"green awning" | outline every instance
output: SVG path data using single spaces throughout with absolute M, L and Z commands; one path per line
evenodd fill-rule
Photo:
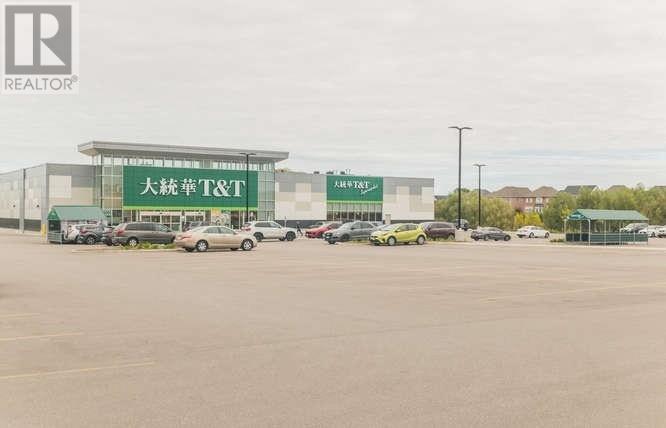
M 595 221 L 599 220 L 604 221 L 626 221 L 647 222 L 648 218 L 644 216 L 640 213 L 634 210 L 610 210 L 588 209 L 577 209 L 568 216 L 567 220 L 572 221 L 577 221 L 586 220 Z
M 105 221 L 107 219 L 102 210 L 96 206 L 71 206 L 59 205 L 52 207 L 48 215 L 48 220 L 73 221 Z

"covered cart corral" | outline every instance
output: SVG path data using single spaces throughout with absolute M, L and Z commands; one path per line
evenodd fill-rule
M 102 210 L 96 206 L 67 206 L 61 205 L 52 207 L 48 214 L 48 232 L 47 236 L 48 242 L 55 243 L 63 243 L 63 237 L 69 225 L 77 224 L 95 224 L 99 223 L 106 224 L 107 219 Z
M 615 245 L 641 243 L 647 244 L 649 235 L 633 232 L 624 232 L 620 229 L 630 223 L 648 223 L 648 218 L 633 210 L 613 210 L 579 209 L 570 214 L 564 221 L 565 242 L 593 245 Z

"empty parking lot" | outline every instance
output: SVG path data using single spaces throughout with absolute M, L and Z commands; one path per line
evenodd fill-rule
M 658 426 L 666 419 L 666 286 L 663 247 L 585 248 L 530 242 L 456 244 L 450 243 L 388 248 L 354 244 L 327 245 L 320 241 L 264 242 L 254 252 L 211 252 L 203 254 L 178 252 L 76 251 L 85 247 L 46 245 L 38 238 L 4 232 L 0 234 L 0 397 L 2 426 L 518 426 Z

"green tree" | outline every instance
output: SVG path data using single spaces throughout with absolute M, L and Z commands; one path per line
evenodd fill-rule
M 543 212 L 543 220 L 545 227 L 553 231 L 563 231 L 564 220 L 572 211 L 576 209 L 576 199 L 568 193 L 560 192 L 551 199 L 549 203 L 545 208 Z
M 482 197 L 482 215 L 483 225 L 492 226 L 509 229 L 512 227 L 514 211 L 508 203 L 500 199 Z M 454 222 L 457 218 L 457 211 L 458 207 L 457 192 L 453 192 L 446 197 L 435 202 L 435 215 L 436 219 Z M 478 223 L 478 191 L 462 191 L 462 198 L 461 211 L 462 218 L 469 222 L 471 227 L 475 227 Z

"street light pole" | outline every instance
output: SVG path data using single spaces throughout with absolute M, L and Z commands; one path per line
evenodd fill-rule
M 245 156 L 246 170 L 246 180 L 245 184 L 246 188 L 245 196 L 246 200 L 245 219 L 245 223 L 249 221 L 249 157 L 256 155 L 256 153 L 246 152 L 241 152 L 240 154 Z
M 461 222 L 461 162 L 462 158 L 461 154 L 462 150 L 462 132 L 465 130 L 470 130 L 473 128 L 468 127 L 450 126 L 449 129 L 455 129 L 458 131 L 459 141 L 459 154 L 458 158 L 459 162 L 458 167 L 458 209 L 457 228 L 459 229 L 462 227 Z
M 478 227 L 480 228 L 482 224 L 481 198 L 481 168 L 487 166 L 486 164 L 480 164 L 476 163 L 472 166 L 474 166 L 478 168 Z

